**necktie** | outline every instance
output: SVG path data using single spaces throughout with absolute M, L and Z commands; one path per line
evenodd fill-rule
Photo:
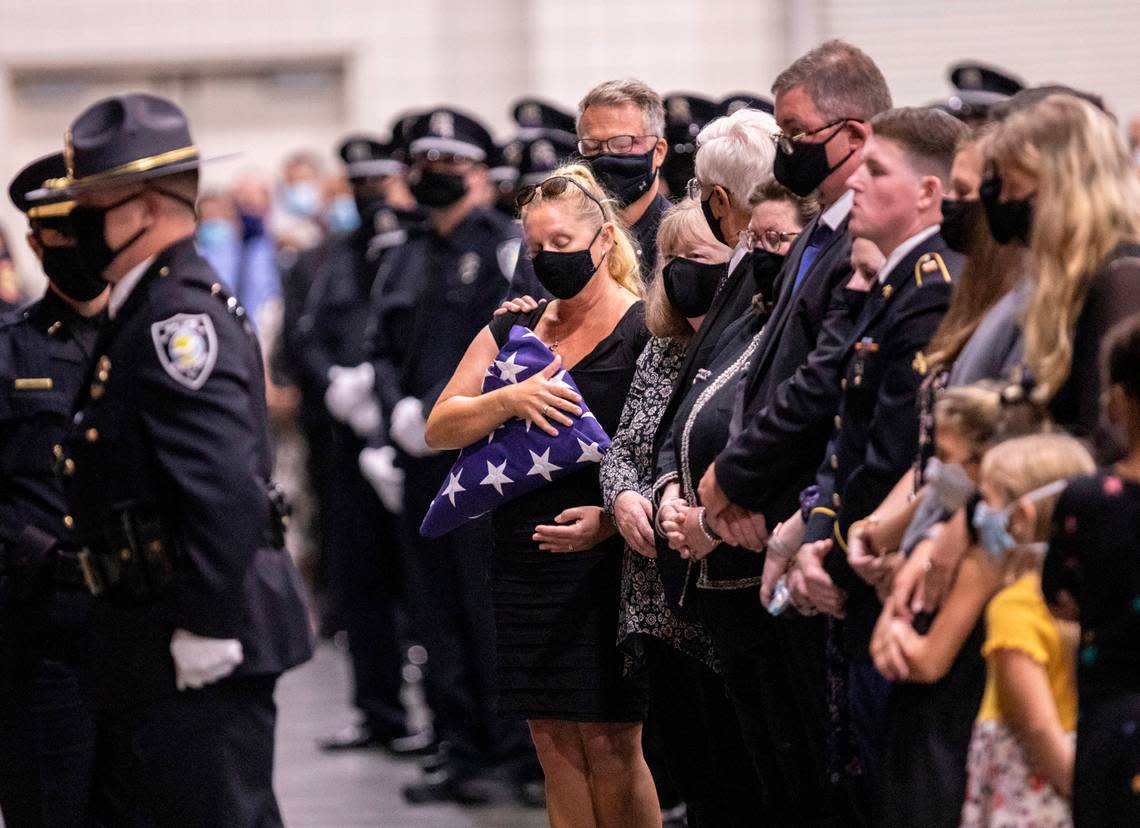
M 797 291 L 813 264 L 820 250 L 827 242 L 833 232 L 832 228 L 822 221 L 818 221 L 813 229 L 802 254 L 793 287 L 793 294 Z

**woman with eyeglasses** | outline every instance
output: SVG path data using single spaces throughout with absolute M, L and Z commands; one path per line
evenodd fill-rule
M 526 718 L 546 777 L 548 815 L 552 825 L 661 825 L 661 816 L 653 781 L 641 752 L 641 733 L 645 710 L 644 689 L 623 680 L 616 646 L 622 543 L 612 520 L 604 511 L 597 467 L 591 465 L 504 504 L 492 514 L 496 549 L 493 586 L 499 656 L 499 697 L 502 711 Z M 476 336 L 428 418 L 426 442 L 435 449 L 462 448 L 479 440 L 515 416 L 553 435 L 580 413 L 583 401 L 608 434 L 614 435 L 638 357 L 647 342 L 637 253 L 613 206 L 587 167 L 569 164 L 538 185 L 520 190 L 519 198 L 526 248 L 538 279 L 555 299 L 531 311 L 498 316 Z M 556 356 L 547 369 L 519 383 L 481 394 L 483 375 L 516 324 L 530 329 Z M 552 377 L 562 368 L 570 372 L 582 397 Z

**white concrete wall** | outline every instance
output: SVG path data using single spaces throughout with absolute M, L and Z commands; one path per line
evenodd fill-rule
M 197 141 L 207 154 L 244 151 L 242 159 L 212 168 L 207 177 L 221 181 L 251 166 L 271 171 L 288 151 L 306 146 L 328 156 L 338 136 L 350 129 L 384 130 L 401 110 L 447 101 L 479 114 L 502 136 L 509 130 L 508 103 L 523 93 L 537 93 L 571 108 L 591 84 L 614 76 L 637 75 L 664 92 L 686 89 L 714 96 L 737 90 L 766 91 L 776 73 L 801 51 L 826 36 L 845 36 L 868 50 L 882 66 L 899 103 L 925 103 L 946 92 L 945 67 L 958 58 L 973 57 L 1007 65 L 1032 82 L 1061 80 L 1101 91 L 1123 117 L 1140 108 L 1140 3 L 1130 0 L 861 0 L 297 0 L 0 0 L 0 184 L 34 155 L 59 147 L 66 124 L 84 105 L 115 89 L 146 87 L 174 96 L 192 113 Z M 272 77 L 280 65 L 321 67 L 326 84 L 298 89 Z M 2 198 L 0 223 L 11 232 L 20 227 L 19 218 Z

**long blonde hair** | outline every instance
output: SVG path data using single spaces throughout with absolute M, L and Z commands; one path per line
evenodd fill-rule
M 587 166 L 579 164 L 567 164 L 553 171 L 548 178 L 566 177 L 580 185 L 582 189 L 570 184 L 560 195 L 545 197 L 540 184 L 531 201 L 521 209 L 521 220 L 525 224 L 528 211 L 538 204 L 545 202 L 562 204 L 570 208 L 578 219 L 595 227 L 609 222 L 613 227 L 613 246 L 606 255 L 605 262 L 609 274 L 614 281 L 636 296 L 641 296 L 643 289 L 638 258 L 634 244 L 613 200 L 608 197 Z M 598 204 L 602 207 L 602 221 L 599 223 Z M 593 197 L 593 202 L 585 193 Z
M 1013 114 L 1000 127 L 991 144 L 991 158 L 1002 167 L 1020 170 L 1038 182 L 1030 243 L 1029 271 L 1037 281 L 1024 321 L 1026 359 L 1037 383 L 1034 396 L 1042 402 L 1051 399 L 1069 378 L 1073 353 L 1073 335 L 1093 278 L 1118 243 L 1140 237 L 1140 181 L 1111 119 L 1088 103 L 1070 95 L 1051 95 L 1033 106 Z

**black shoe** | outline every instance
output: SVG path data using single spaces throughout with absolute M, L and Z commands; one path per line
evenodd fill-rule
M 451 743 L 445 740 L 436 743 L 435 750 L 425 755 L 420 762 L 420 768 L 426 774 L 430 774 L 438 771 L 446 767 L 451 760 Z
M 511 775 L 502 768 L 481 768 L 455 781 L 452 787 L 453 801 L 466 806 L 477 806 L 509 803 L 517 800 L 517 786 Z

